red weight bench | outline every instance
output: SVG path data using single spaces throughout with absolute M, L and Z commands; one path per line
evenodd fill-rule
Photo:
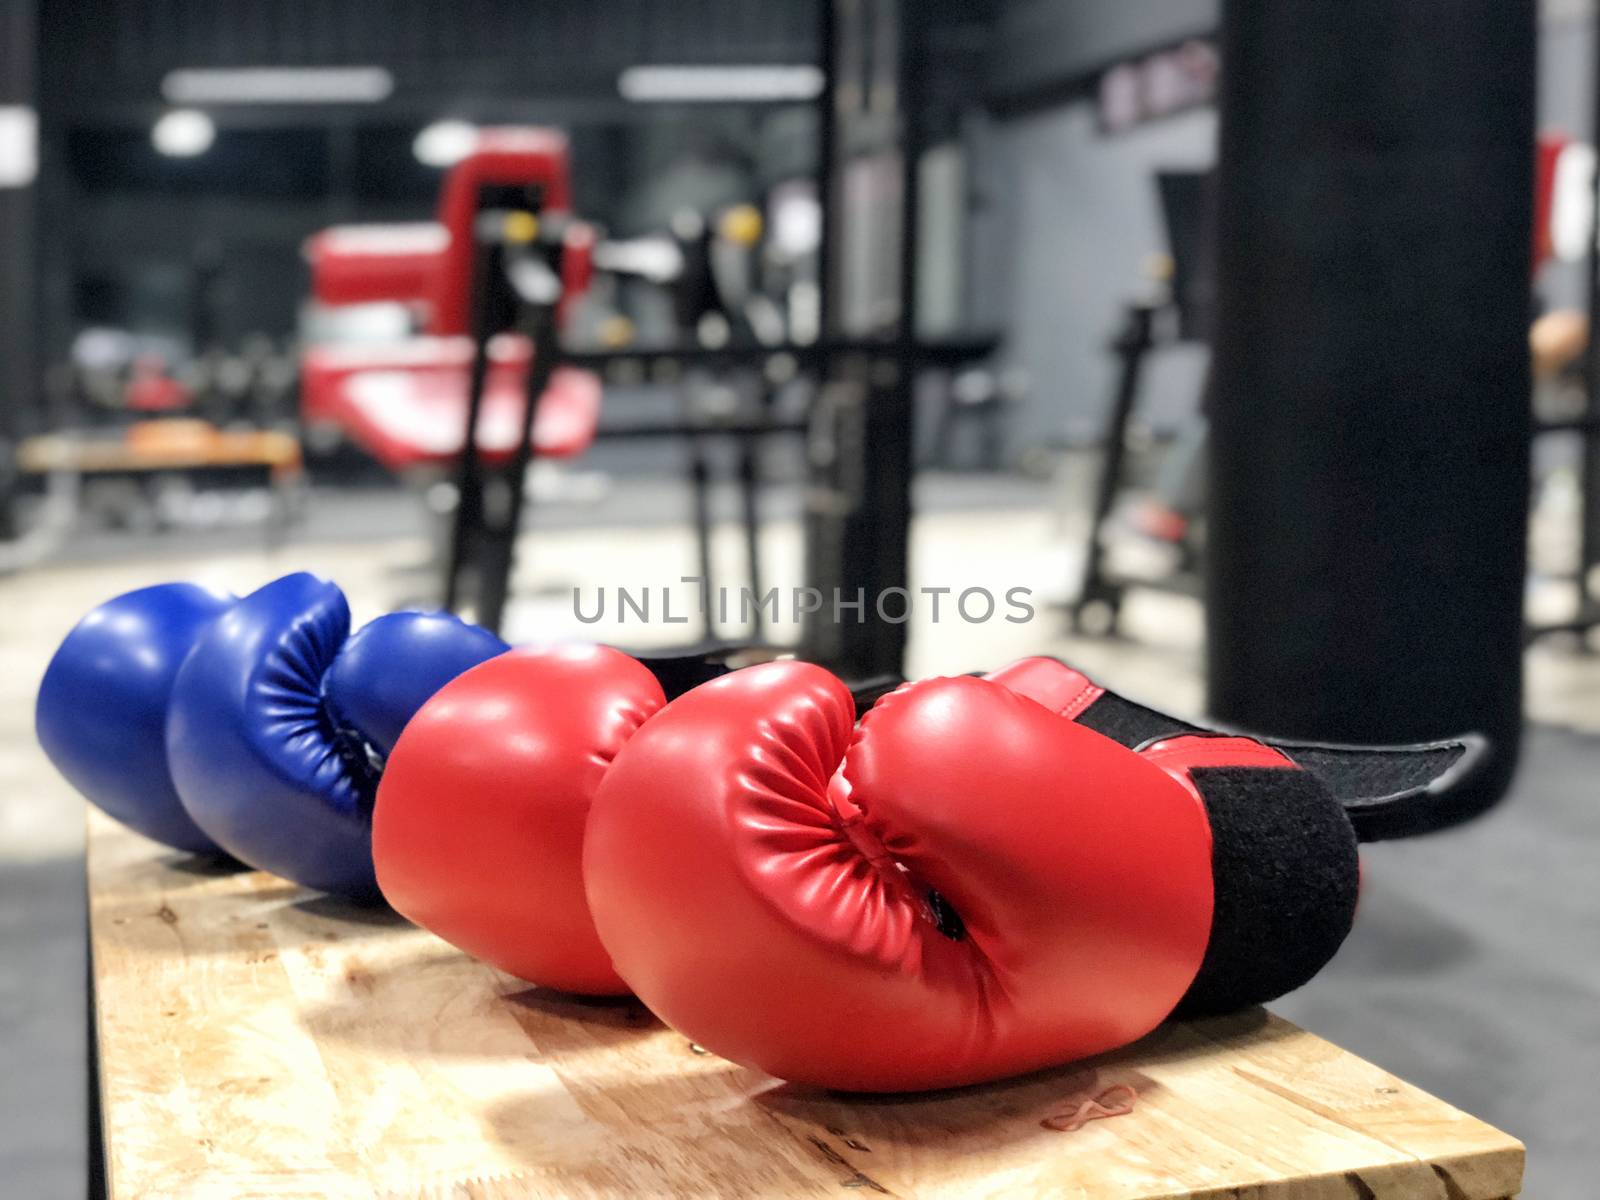
M 473 346 L 469 338 L 427 336 L 385 346 L 314 346 L 303 355 L 301 374 L 301 414 L 308 426 L 335 426 L 386 467 L 398 474 L 421 467 L 444 467 L 456 461 L 463 448 Z M 558 367 L 539 402 L 531 438 L 532 453 L 539 458 L 571 458 L 583 453 L 595 438 L 603 385 L 591 371 Z M 478 452 L 487 463 L 498 464 L 510 459 L 523 426 L 525 377 L 532 357 L 528 339 L 501 335 L 490 342 L 490 363 L 477 425 Z
M 334 227 L 312 237 L 306 246 L 316 301 L 329 306 L 379 302 L 404 303 L 419 311 L 426 335 L 387 345 L 311 346 L 302 357 L 301 409 L 307 426 L 335 427 L 391 470 L 444 466 L 457 458 L 463 448 L 473 352 L 469 331 L 475 223 L 485 190 L 538 188 L 542 213 L 564 217 L 571 206 L 566 138 L 556 131 L 534 128 L 493 128 L 480 131 L 475 149 L 447 172 L 435 222 Z M 573 457 L 591 445 L 598 425 L 602 387 L 597 375 L 573 368 L 558 368 L 540 399 L 530 441 L 533 454 L 543 457 Z M 533 351 L 525 338 L 494 338 L 477 432 L 479 451 L 490 463 L 510 458 L 522 425 L 524 386 Z M 572 222 L 563 233 L 561 311 L 588 285 L 593 231 Z

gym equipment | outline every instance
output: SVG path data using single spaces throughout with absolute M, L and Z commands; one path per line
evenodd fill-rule
M 1335 952 L 1352 926 L 1358 886 L 1357 834 L 1346 811 L 1412 810 L 1416 790 L 1457 799 L 1481 774 L 1483 745 L 1475 739 L 1414 748 L 1324 751 L 1313 769 L 1302 769 L 1293 753 L 1251 739 L 1166 730 L 1145 738 L 1152 713 L 1108 695 L 1059 662 L 1029 659 L 992 675 L 907 683 L 860 717 L 849 689 L 822 668 L 790 661 L 754 666 L 695 688 L 643 724 L 611 761 L 593 801 L 584 842 L 583 874 L 591 915 L 617 972 L 655 1013 L 707 1050 L 796 1082 L 854 1090 L 897 1091 L 978 1083 L 1106 1051 L 1140 1037 L 1169 1016 L 1222 1013 L 1268 1000 L 1307 981 Z M 1351 787 L 1341 800 L 1324 777 Z
M 1158 172 L 1157 181 L 1172 254 L 1171 275 L 1154 294 L 1126 305 L 1122 326 L 1111 346 L 1121 362 L 1103 439 L 1102 468 L 1098 478 L 1079 592 L 1068 607 L 1074 630 L 1091 636 L 1116 635 L 1125 592 L 1134 587 L 1196 596 L 1202 595 L 1204 469 L 1207 429 L 1203 415 L 1182 431 L 1167 449 L 1162 474 L 1182 496 L 1163 510 L 1174 527 L 1145 531 L 1177 548 L 1176 564 L 1170 574 L 1121 576 L 1106 562 L 1114 528 L 1112 519 L 1126 476 L 1127 450 L 1145 365 L 1151 353 L 1172 342 L 1209 341 L 1214 303 L 1214 175 L 1209 172 Z M 1600 527 L 1600 451 L 1593 450 L 1600 420 L 1584 412 L 1537 422 L 1536 436 L 1579 434 L 1584 440 L 1582 480 L 1584 530 Z M 1578 610 L 1571 619 L 1528 627 L 1527 642 L 1553 634 L 1585 634 L 1600 623 L 1600 604 L 1587 581 L 1600 563 L 1600 535 L 1583 535 L 1573 582 L 1580 595 Z M 1564 136 L 1543 133 L 1538 138 L 1534 230 L 1535 269 L 1550 256 L 1553 178 L 1560 153 L 1569 143 Z M 1553 356 L 1575 353 L 1574 337 L 1586 348 L 1588 334 L 1563 325 L 1546 336 Z M 1542 322 L 1535 322 L 1535 337 L 1543 333 Z
M 362 900 L 377 895 L 370 848 L 372 803 L 383 761 L 404 723 L 437 689 L 464 670 L 508 649 L 497 637 L 447 614 L 408 612 L 382 616 L 351 635 L 348 604 L 336 585 L 305 572 L 275 580 L 242 599 L 201 632 L 173 679 L 165 720 L 165 747 L 173 783 L 187 813 L 212 840 L 243 862 L 309 887 Z
M 261 487 L 269 493 L 264 528 L 268 548 L 282 544 L 300 508 L 305 480 L 301 446 L 294 436 L 277 430 L 219 430 L 209 422 L 191 417 L 136 422 L 123 428 L 76 434 L 47 434 L 25 439 L 17 448 L 17 466 L 22 476 L 43 478 L 63 492 L 63 514 L 56 518 L 58 541 L 76 517 L 84 484 L 119 483 L 133 486 L 150 521 L 174 520 L 154 502 L 160 487 L 176 484 L 187 490 L 210 487 Z
M 1423 740 L 1465 728 L 1482 730 L 1496 748 L 1473 799 L 1483 809 L 1502 796 L 1516 764 L 1521 725 L 1521 665 L 1530 454 L 1528 290 L 1533 222 L 1534 4 L 1473 0 L 1452 10 L 1453 38 L 1441 42 L 1429 13 L 1365 0 L 1333 6 L 1240 3 L 1224 3 L 1219 184 L 1218 298 L 1211 385 L 1211 471 L 1207 552 L 1207 710 L 1230 724 L 1334 741 Z M 1351 90 L 1351 78 L 1372 76 L 1395 86 Z M 1402 93 L 1429 96 L 1429 104 L 1403 103 Z
M 955 469 L 952 451 L 959 428 L 976 424 L 979 441 L 978 470 L 998 471 L 1004 468 L 1004 427 L 1009 408 L 1019 400 L 1020 385 L 1017 377 L 998 376 L 989 370 L 975 367 L 957 374 L 943 392 L 929 445 L 921 465 Z
M 446 468 L 458 462 L 466 440 L 462 406 L 469 384 L 474 352 L 471 338 L 425 336 L 398 343 L 371 345 L 327 345 L 308 348 L 301 365 L 302 415 L 307 422 L 338 425 L 387 468 L 399 474 L 418 468 Z M 486 391 L 477 426 L 477 443 L 486 461 L 503 462 L 512 457 L 522 423 L 524 382 L 533 354 L 531 342 L 514 334 L 499 334 L 490 341 Z M 602 395 L 601 381 L 590 372 L 563 368 L 555 370 L 540 403 L 531 438 L 534 453 L 540 457 L 565 458 L 581 455 L 595 436 Z
M 805 420 L 785 420 L 773 414 L 773 381 L 809 372 L 818 376 L 844 360 L 855 374 L 869 372 L 876 392 L 889 377 L 883 358 L 893 347 L 876 339 L 825 339 L 804 344 L 744 340 L 727 342 L 712 336 L 693 346 L 628 346 L 594 351 L 559 347 L 560 361 L 571 367 L 601 371 L 631 366 L 649 377 L 685 380 L 683 409 L 674 420 L 611 425 L 596 432 L 606 438 L 685 437 L 690 440 L 690 472 L 703 587 L 709 595 L 714 587 L 709 509 L 710 467 L 702 442 L 711 436 L 731 436 L 739 441 L 737 475 L 741 490 L 744 537 L 752 591 L 760 589 L 757 495 L 760 484 L 755 445 L 764 437 L 813 431 L 817 420 L 838 419 L 838 404 L 826 404 Z M 475 478 L 481 447 L 468 444 L 463 451 L 457 529 L 447 574 L 446 605 L 453 608 L 465 595 L 457 581 L 468 556 L 463 547 L 475 547 L 476 618 L 488 627 L 497 627 L 505 604 L 522 503 L 518 482 L 525 465 L 514 459 L 502 482 L 499 500 L 487 501 L 482 481 Z M 493 315 L 487 334 L 511 325 L 528 330 L 549 322 L 564 292 L 552 285 L 540 296 L 527 287 L 535 277 L 553 284 L 559 274 L 549 267 L 534 273 L 497 265 L 497 256 L 527 254 L 496 243 L 504 230 L 516 224 L 499 218 L 480 223 L 479 272 L 475 278 L 475 310 Z M 993 337 L 916 345 L 917 364 L 947 368 L 993 350 Z M 685 314 L 719 315 L 731 330 L 742 326 L 726 315 L 750 306 L 718 283 L 719 271 L 707 268 L 709 294 L 685 299 Z M 757 378 L 758 403 L 727 408 L 704 402 L 720 390 L 706 384 L 714 373 L 742 371 Z M 732 237 L 713 242 L 709 254 L 740 248 Z M 833 447 L 856 450 L 855 437 L 837 432 Z M 717 632 L 707 604 L 704 637 L 714 641 Z M 693 244 L 679 252 L 687 263 L 694 262 Z M 551 345 L 555 339 L 532 334 L 535 345 Z M 752 330 L 760 329 L 760 317 L 744 321 Z M 546 389 L 537 409 L 543 409 L 552 393 Z M 485 526 L 473 516 L 495 514 Z M 601 256 L 617 265 L 617 257 L 609 252 Z M 762 635 L 758 614 L 753 637 Z
M 593 233 L 570 217 L 569 163 L 565 138 L 554 130 L 496 127 L 478 131 L 474 149 L 449 170 L 442 193 L 437 223 L 413 226 L 336 228 L 312 238 L 307 247 L 315 296 L 325 304 L 351 304 L 381 299 L 419 306 L 435 339 L 374 352 L 307 353 L 303 408 L 308 419 L 330 419 L 382 461 L 401 467 L 455 465 L 457 496 L 444 588 L 445 608 L 457 608 L 470 581 L 476 583 L 476 616 L 487 629 L 500 628 L 531 453 L 573 456 L 590 445 L 598 424 L 601 389 L 597 377 L 559 367 L 557 329 L 567 306 L 588 283 Z
M 424 310 L 428 332 L 444 336 L 470 333 L 472 325 L 471 299 L 476 225 L 487 194 L 536 194 L 539 209 L 551 217 L 570 212 L 570 171 L 566 138 L 555 130 L 532 127 L 491 127 L 478 130 L 473 150 L 461 158 L 445 176 L 436 222 L 405 225 L 338 226 L 313 236 L 305 246 L 316 300 L 333 306 L 380 301 L 411 303 Z M 588 281 L 591 231 L 575 223 L 564 228 L 563 285 L 569 300 L 582 292 Z
M 484 460 L 503 467 L 507 492 L 498 509 L 520 509 L 528 453 L 569 459 L 590 446 L 600 417 L 600 381 L 591 374 L 558 368 L 555 325 L 589 278 L 590 229 L 570 219 L 570 169 L 563 134 L 537 128 L 490 128 L 478 131 L 474 149 L 446 174 L 436 221 L 412 226 L 347 226 L 326 230 L 306 243 L 315 299 L 333 305 L 379 301 L 404 302 L 419 309 L 430 335 L 382 347 L 310 347 L 302 364 L 301 410 L 308 427 L 336 427 L 392 470 L 436 476 L 453 469 L 458 488 L 445 599 L 453 609 L 469 553 L 466 544 L 486 521 Z M 497 241 L 511 210 L 524 215 L 510 226 L 525 271 L 535 249 L 558 274 L 549 329 L 535 339 L 513 331 L 515 303 L 507 301 L 503 251 L 493 251 L 494 270 L 484 261 L 488 243 Z M 480 620 L 498 628 L 502 602 L 491 592 L 480 599 Z M 484 215 L 501 212 L 501 228 Z
M 387 758 L 373 813 L 373 857 L 380 889 L 394 909 L 468 952 L 532 983 L 587 994 L 618 994 L 626 991 L 596 935 L 584 894 L 580 862 L 585 823 L 602 779 L 623 745 L 664 706 L 693 687 L 727 674 L 744 655 L 698 652 L 638 658 L 604 646 L 533 646 L 496 656 L 447 683 L 413 715 Z M 1487 749 L 1475 738 L 1432 746 L 1383 749 L 1263 744 L 1270 765 L 1301 767 L 1344 806 L 1354 831 L 1367 841 L 1406 835 L 1422 810 L 1450 804 L 1451 789 L 1477 769 Z M 1185 747 L 1191 764 L 1219 749 L 1237 755 L 1240 740 L 1192 725 L 1116 696 L 1055 659 L 1027 659 L 987 677 L 1131 749 L 1159 742 L 1170 755 Z M 860 712 L 903 682 L 889 677 L 852 686 L 852 702 Z
M 14 544 L 0 549 L 0 571 L 48 558 L 86 519 L 142 531 L 215 527 L 219 524 L 262 524 L 269 548 L 281 543 L 300 510 L 304 479 L 302 450 L 283 402 L 293 396 L 293 360 L 266 337 L 250 336 L 237 354 L 214 346 L 193 357 L 179 339 L 97 326 L 78 333 L 67 360 L 50 367 L 45 380 L 54 431 L 26 436 L 7 449 L 6 467 L 19 498 L 13 513 L 29 529 Z
M 1102 458 L 1084 551 L 1083 571 L 1077 595 L 1068 605 L 1073 630 L 1100 637 L 1116 634 L 1122 603 L 1129 588 L 1140 587 L 1199 596 L 1204 588 L 1200 569 L 1201 541 L 1192 518 L 1164 538 L 1179 549 L 1176 567 L 1166 576 L 1127 576 L 1112 571 L 1106 562 L 1113 515 L 1125 481 L 1129 435 L 1149 354 L 1164 344 L 1209 340 L 1214 298 L 1213 233 L 1214 179 L 1210 172 L 1162 171 L 1156 175 L 1170 253 L 1165 278 L 1157 279 L 1155 291 L 1125 304 L 1120 330 L 1110 345 L 1120 365 L 1101 443 Z M 1203 449 L 1204 425 L 1189 432 L 1201 442 L 1189 450 Z
M 389 347 L 313 347 L 304 359 L 302 410 L 309 425 L 335 425 L 395 471 L 455 469 L 457 498 L 443 592 L 447 609 L 472 601 L 477 621 L 496 630 L 503 620 L 530 454 L 571 458 L 597 437 L 689 437 L 692 483 L 704 587 L 710 587 L 709 467 L 701 438 L 707 433 L 736 436 L 740 441 L 739 475 L 752 583 L 759 590 L 756 495 L 759 484 L 754 444 L 762 435 L 799 431 L 765 414 L 709 414 L 689 409 L 678 420 L 598 430 L 602 383 L 591 370 L 559 365 L 557 330 L 570 302 L 587 285 L 596 251 L 608 270 L 660 275 L 660 255 L 642 243 L 596 244 L 591 230 L 566 218 L 568 192 L 565 142 L 548 130 L 482 130 L 478 149 L 450 171 L 435 224 L 394 227 L 344 227 L 316 236 L 308 246 L 316 297 L 324 303 L 347 304 L 383 299 L 421 307 L 434 334 Z M 714 232 L 675 248 L 677 291 L 694 298 L 697 323 L 732 302 L 715 284 L 731 274 L 722 242 L 749 248 L 759 235 L 759 216 L 741 211 L 722 215 Z M 613 355 L 592 356 L 586 367 L 611 366 Z
M 608 437 L 731 435 L 807 432 L 813 478 L 807 493 L 806 581 L 825 592 L 878 594 L 905 585 L 905 547 L 910 510 L 912 389 L 926 371 L 957 369 L 992 353 L 999 340 L 990 334 L 932 340 L 919 336 L 915 323 L 918 164 L 926 139 L 919 103 L 925 67 L 920 25 L 903 0 L 871 0 L 870 4 L 837 10 L 832 3 L 818 6 L 824 85 L 817 98 L 819 152 L 815 192 L 822 212 L 814 282 L 815 318 L 793 325 L 785 342 L 768 341 L 763 318 L 746 310 L 755 345 L 730 339 L 721 345 L 658 347 L 623 345 L 601 350 L 560 349 L 565 366 L 599 371 L 632 369 L 652 378 L 683 378 L 693 368 L 755 367 L 781 377 L 814 379 L 816 400 L 802 421 L 789 422 L 759 411 L 718 420 L 711 431 L 681 421 L 599 431 Z M 869 321 L 841 321 L 842 248 L 835 235 L 844 174 L 875 156 L 884 182 L 901 182 L 894 295 L 865 307 Z M 332 241 L 312 245 L 310 254 L 326 279 L 317 291 L 325 300 L 343 302 L 402 292 L 429 314 L 439 313 L 437 256 L 463 250 L 468 242 L 452 232 L 444 252 L 438 231 L 411 230 L 403 244 L 341 247 Z M 508 586 L 511 544 L 522 501 L 515 498 L 516 463 L 485 506 L 473 474 L 476 448 L 465 438 L 455 546 L 463 548 L 467 529 L 475 546 L 475 618 L 494 627 Z M 870 611 L 861 623 L 812 623 L 803 633 L 806 652 L 854 675 L 879 674 L 899 668 L 906 629 Z M 486 269 L 473 277 L 478 304 L 496 287 L 509 296 L 517 290 Z M 479 200 L 532 214 L 540 197 L 479 196 Z M 469 396 L 477 396 L 487 354 L 476 353 Z M 364 255 L 386 282 L 368 287 L 358 260 Z M 532 305 L 501 318 L 526 324 L 542 319 Z M 495 510 L 494 529 L 480 528 L 473 511 L 480 506 Z M 563 268 L 555 273 L 566 296 L 578 286 Z M 454 582 L 464 552 L 453 549 L 447 576 Z M 553 357 L 557 348 L 546 338 L 534 363 Z M 452 581 L 446 598 L 463 599 L 467 593 Z M 746 514 L 753 514 L 753 486 L 746 486 Z M 740 477 L 754 473 L 754 459 L 747 456 Z M 355 282 L 335 277 L 352 265 Z M 464 328 L 432 325 L 436 334 Z
M 521 423 L 508 463 L 492 471 L 477 437 L 464 437 L 458 465 L 458 497 L 444 580 L 444 608 L 456 611 L 470 588 L 476 617 L 491 631 L 501 628 L 526 494 L 526 477 L 539 413 L 563 359 L 557 333 L 561 311 L 569 298 L 568 279 L 587 280 L 587 267 L 573 268 L 580 257 L 587 263 L 588 234 L 575 241 L 560 213 L 549 214 L 541 207 L 544 195 L 534 188 L 495 197 L 484 194 L 474 227 L 472 302 L 473 370 L 464 426 L 475 431 L 487 411 L 491 341 L 497 335 L 513 331 L 524 336 L 535 351 L 524 378 Z

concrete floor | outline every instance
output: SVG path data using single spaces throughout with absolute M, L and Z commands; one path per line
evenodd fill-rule
M 1600 862 L 1600 739 L 1599 660 L 1551 643 L 1533 648 L 1527 658 L 1531 730 L 1521 777 L 1505 806 L 1468 828 L 1416 842 L 1369 847 L 1362 918 L 1340 958 L 1312 985 L 1275 1006 L 1280 1012 L 1526 1140 L 1530 1150 L 1527 1196 L 1576 1197 L 1596 1194 L 1600 1155 L 1592 1130 L 1600 1077 L 1600 951 L 1595 863 Z M 427 526 L 414 500 L 399 493 L 367 493 L 319 501 L 311 525 L 282 549 L 269 552 L 236 531 L 128 541 L 95 535 L 79 538 L 55 564 L 0 581 L 6 633 L 0 635 L 0 1056 L 0 1195 L 80 1197 L 84 1188 L 84 991 L 81 803 L 38 753 L 31 732 L 32 695 L 59 638 L 82 613 L 111 594 L 169 578 L 192 578 L 242 591 L 294 568 L 322 571 L 346 586 L 358 621 L 431 594 Z M 1041 650 L 1066 656 L 1125 692 L 1183 713 L 1199 712 L 1201 613 L 1193 601 L 1152 593 L 1135 593 L 1125 610 L 1126 642 L 1069 639 L 1048 601 L 1069 595 L 1077 570 L 1075 523 L 1057 515 L 1061 499 L 1043 485 L 935 475 L 918 481 L 923 503 L 913 542 L 914 586 L 1030 588 L 1039 614 L 1029 623 L 912 620 L 910 673 L 966 671 Z M 512 641 L 573 635 L 641 646 L 686 638 L 684 626 L 584 625 L 572 613 L 575 587 L 589 609 L 599 587 L 676 583 L 696 562 L 681 493 L 665 485 L 644 484 L 543 507 L 520 572 L 507 632 Z M 801 551 L 795 494 L 777 494 L 762 538 L 769 585 L 798 583 Z M 718 527 L 717 560 L 732 584 L 743 562 L 735 528 Z M 795 630 L 787 618 L 772 633 L 780 641 Z

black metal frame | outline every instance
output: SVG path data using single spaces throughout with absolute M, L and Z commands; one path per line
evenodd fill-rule
M 496 633 L 502 623 L 514 561 L 516 537 L 525 504 L 525 483 L 539 403 L 562 356 L 555 334 L 561 242 L 559 229 L 547 232 L 538 225 L 543 202 L 539 189 L 523 189 L 519 195 L 492 188 L 480 193 L 476 220 L 472 328 L 473 347 L 462 454 L 458 465 L 458 493 L 444 585 L 444 606 L 454 611 L 464 602 L 470 576 L 474 586 L 477 622 Z M 491 472 L 482 459 L 477 434 L 490 368 L 490 346 L 495 336 L 515 330 L 528 336 L 534 350 L 526 378 L 522 430 L 508 466 Z M 511 269 L 519 260 L 530 266 L 538 257 L 551 286 L 543 296 L 520 295 Z M 539 232 L 534 242 L 524 246 L 506 239 L 507 217 L 490 206 L 508 203 L 509 211 L 531 215 Z
M 1068 603 L 1069 616 L 1075 632 L 1097 636 L 1115 636 L 1125 592 L 1136 588 L 1199 596 L 1204 589 L 1200 571 L 1181 567 L 1167 576 L 1136 576 L 1113 573 L 1106 564 L 1107 544 L 1114 507 L 1125 478 L 1128 432 L 1134 416 L 1146 360 L 1160 345 L 1156 327 L 1162 315 L 1173 310 L 1167 301 L 1134 301 L 1125 306 L 1123 325 L 1110 346 L 1120 362 L 1101 446 L 1102 462 L 1084 548 L 1084 565 L 1078 595 Z
M 509 468 L 491 483 L 481 462 L 474 434 L 487 372 L 487 346 L 494 333 L 514 323 L 535 334 L 536 355 L 529 377 L 525 427 L 532 431 L 538 397 L 557 362 L 599 370 L 622 362 L 720 369 L 758 365 L 783 356 L 825 388 L 843 382 L 847 403 L 820 406 L 812 421 L 833 419 L 830 444 L 846 448 L 841 460 L 814 466 L 807 523 L 807 570 L 815 587 L 874 596 L 906 585 L 911 498 L 913 401 L 916 378 L 925 369 L 956 367 L 993 352 L 999 338 L 987 335 L 926 342 L 917 337 L 918 170 L 923 145 L 926 62 L 916 6 L 909 0 L 826 0 L 819 4 L 823 87 L 820 93 L 817 184 L 823 210 L 819 278 L 820 337 L 815 344 L 694 346 L 570 352 L 559 348 L 552 319 L 536 332 L 532 326 L 554 314 L 506 317 L 504 267 L 492 247 L 480 247 L 475 304 L 486 316 L 475 322 L 468 427 L 459 474 L 460 493 L 445 590 L 446 607 L 457 608 L 465 598 L 464 576 L 471 569 L 477 578 L 477 622 L 497 632 L 504 617 L 529 455 L 526 437 Z M 838 165 L 851 140 L 841 126 L 843 96 L 867 93 L 860 85 L 840 90 L 845 72 L 866 66 L 842 62 L 842 40 L 853 35 L 862 46 L 870 29 L 875 47 L 892 46 L 902 175 L 899 252 L 900 315 L 886 336 L 853 336 L 840 330 L 835 298 L 839 266 L 836 221 Z M 759 590 L 759 442 L 763 437 L 806 432 L 813 424 L 772 420 L 763 404 L 760 418 L 736 422 L 679 421 L 599 430 L 598 438 L 659 436 L 690 438 L 695 520 L 704 588 L 711 588 L 709 490 L 713 483 L 701 446 L 710 435 L 733 435 L 740 441 L 737 472 L 751 582 Z M 898 674 L 903 666 L 906 626 L 880 619 L 871 604 L 855 625 L 817 619 L 803 632 L 803 653 L 856 677 Z M 499 513 L 487 499 L 491 488 L 511 489 Z M 707 606 L 706 637 L 714 635 Z

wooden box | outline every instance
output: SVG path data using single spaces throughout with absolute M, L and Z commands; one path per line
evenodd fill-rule
M 92 813 L 88 880 L 107 1190 L 115 1197 L 586 1197 L 725 1196 L 1078 1197 L 1113 1200 L 1195 1197 L 1273 1200 L 1496 1200 L 1519 1191 L 1524 1151 L 1516 1140 L 1260 1009 L 1222 1020 L 1172 1025 L 1112 1056 L 995 1085 L 903 1097 L 854 1097 L 794 1087 L 704 1053 L 630 1001 L 589 1002 L 527 988 L 388 914 L 361 911 L 255 872 L 201 869 Z

